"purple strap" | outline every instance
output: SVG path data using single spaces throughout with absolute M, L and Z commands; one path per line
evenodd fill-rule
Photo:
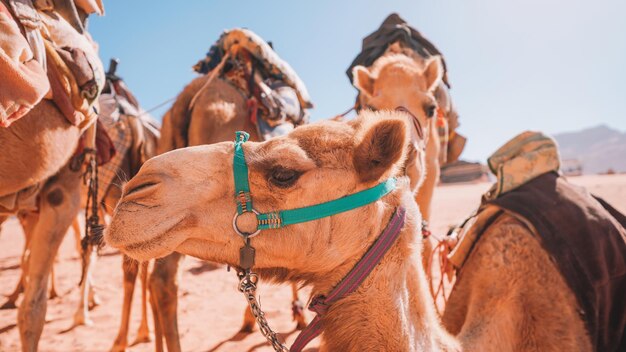
M 320 295 L 313 298 L 308 309 L 318 314 L 298 336 L 290 349 L 290 352 L 301 352 L 310 341 L 321 334 L 323 328 L 321 319 L 326 313 L 331 304 L 351 293 L 355 291 L 376 266 L 398 237 L 404 224 L 406 212 L 404 208 L 398 208 L 385 229 L 366 253 L 352 269 L 333 290 L 329 293 L 327 297 Z

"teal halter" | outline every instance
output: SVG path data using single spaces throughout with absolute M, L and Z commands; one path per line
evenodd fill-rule
M 358 208 L 376 201 L 388 194 L 396 188 L 396 178 L 391 178 L 371 188 L 334 200 L 310 206 L 295 209 L 274 211 L 265 213 L 259 213 L 253 208 L 249 185 L 248 170 L 242 145 L 249 139 L 249 133 L 238 131 L 236 135 L 234 150 L 233 168 L 235 189 L 235 196 L 237 203 L 237 211 L 233 220 L 233 227 L 237 234 L 247 239 L 256 236 L 261 230 L 282 228 L 288 225 L 306 222 L 334 215 Z M 247 212 L 253 212 L 257 218 L 257 230 L 253 233 L 245 233 L 239 230 L 236 224 L 237 217 Z

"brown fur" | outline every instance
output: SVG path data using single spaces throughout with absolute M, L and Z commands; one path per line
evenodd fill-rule
M 391 123 L 386 120 L 380 128 L 373 128 L 369 130 L 361 143 L 356 148 L 353 163 L 361 181 L 365 182 L 377 180 L 399 160 L 405 148 L 404 144 L 408 139 L 407 130 L 403 121 L 399 120 Z
M 482 351 L 592 351 L 591 342 L 580 314 L 575 296 L 538 240 L 524 224 L 509 215 L 503 215 L 485 231 L 465 264 L 446 306 L 442 321 L 452 334 L 456 334 L 463 346 L 474 346 L 482 342 Z
M 410 55 L 402 50 L 392 48 L 369 68 L 358 66 L 354 67 L 354 85 L 361 93 L 361 106 L 379 109 L 393 110 L 399 107 L 405 107 L 417 118 L 421 126 L 425 126 L 424 136 L 426 143 L 426 161 L 425 165 L 419 165 L 414 163 L 407 165 L 407 172 L 411 177 L 411 184 L 416 193 L 416 199 L 423 216 L 426 220 L 430 219 L 430 209 L 435 186 L 439 178 L 439 159 L 440 145 L 435 123 L 435 119 L 427 117 L 426 112 L 432 106 L 437 104 L 434 95 L 434 88 L 442 82 L 443 72 L 443 66 L 439 57 L 434 57 L 428 60 L 423 59 L 417 55 Z M 415 183 L 415 175 L 425 174 L 424 184 Z M 425 166 L 425 170 L 415 170 L 418 166 Z

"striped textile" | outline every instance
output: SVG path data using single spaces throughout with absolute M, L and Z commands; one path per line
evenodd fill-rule
M 129 115 L 120 114 L 116 101 L 110 94 L 102 94 L 99 101 L 101 109 L 98 118 L 102 123 L 107 133 L 113 142 L 116 152 L 112 159 L 104 165 L 98 168 L 98 203 L 102 202 L 107 190 L 111 186 L 118 176 L 121 165 L 132 143 L 132 135 L 128 119 Z M 129 178 L 131 175 L 119 175 L 123 178 Z

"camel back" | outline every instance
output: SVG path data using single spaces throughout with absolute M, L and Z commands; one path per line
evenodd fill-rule
M 198 73 L 206 75 L 206 79 L 196 79 L 189 84 L 176 100 L 164 119 L 165 123 L 172 127 L 171 146 L 177 148 L 189 146 L 188 132 L 196 99 L 209 88 L 214 80 L 223 80 L 238 90 L 241 95 L 247 99 L 248 118 L 257 131 L 259 137 L 264 140 L 287 133 L 300 125 L 309 122 L 307 109 L 313 106 L 303 82 L 286 62 L 279 58 L 268 43 L 251 31 L 244 29 L 234 29 L 224 32 L 218 40 L 210 49 L 205 58 L 196 63 L 193 68 Z M 185 91 L 194 91 L 193 95 L 186 95 Z
M 282 81 L 287 85 L 295 90 L 301 106 L 306 109 L 313 107 L 310 97 L 305 85 L 288 63 L 280 58 L 270 45 L 259 36 L 250 30 L 239 28 L 225 31 L 218 40 L 209 50 L 205 58 L 194 65 L 194 70 L 199 73 L 205 74 L 217 67 L 223 56 L 235 46 L 242 48 L 252 55 L 263 71 L 263 78 L 271 78 Z

